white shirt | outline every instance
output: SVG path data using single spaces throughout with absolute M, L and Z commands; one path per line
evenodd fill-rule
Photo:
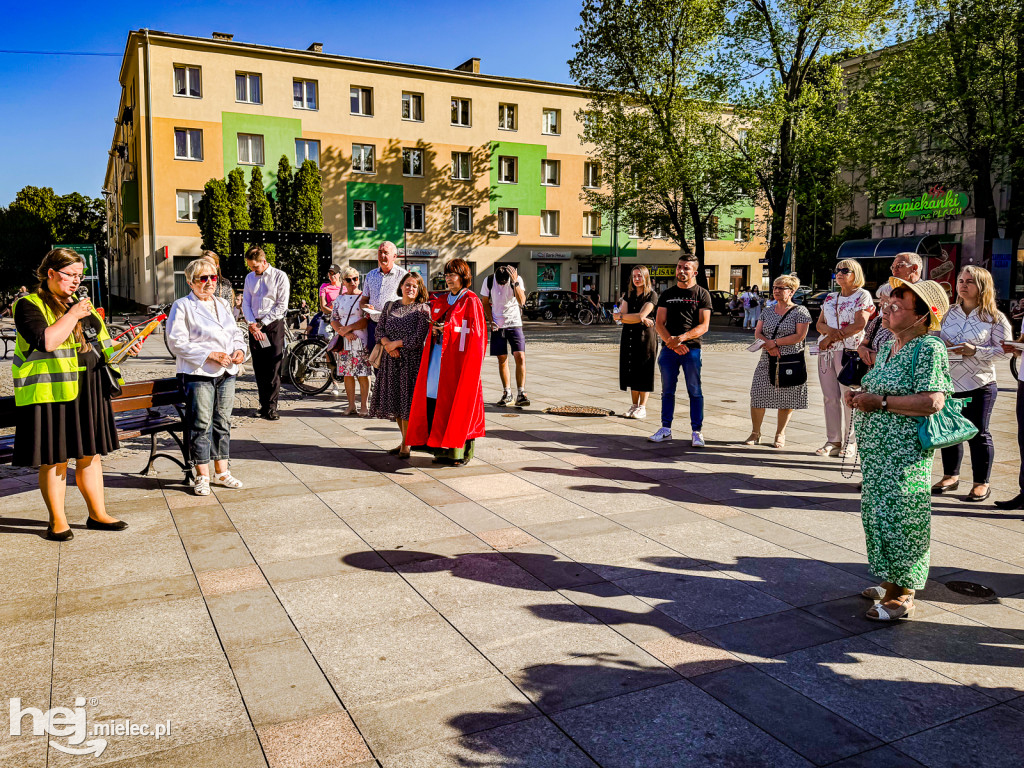
M 367 303 L 376 309 L 382 310 L 385 303 L 399 299 L 398 290 L 399 284 L 408 271 L 397 264 L 393 264 L 390 271 L 385 275 L 379 267 L 372 270 L 365 277 L 363 289 L 363 295 L 367 297 Z
M 1012 339 L 1012 330 L 1006 318 L 1000 312 L 994 323 L 983 319 L 976 308 L 967 316 L 960 305 L 954 305 L 944 317 L 939 335 L 948 346 L 968 342 L 976 347 L 974 356 L 964 357 L 950 354 L 950 373 L 956 394 L 980 388 L 996 380 L 996 360 L 1007 357 L 1002 348 L 1003 340 Z
M 206 360 L 211 352 L 221 352 L 230 356 L 236 351 L 244 351 L 246 346 L 245 334 L 237 324 L 230 308 L 224 300 L 216 297 L 206 300 L 199 300 L 192 292 L 185 297 L 177 300 L 172 304 L 166 324 L 167 343 L 172 353 L 176 356 L 177 372 L 191 375 L 214 377 L 226 372 L 230 375 L 236 375 L 239 366 L 233 364 L 226 368 Z
M 866 290 L 860 287 L 847 297 L 842 296 L 841 292 L 829 293 L 822 305 L 822 312 L 827 324 L 831 328 L 840 330 L 854 323 L 858 312 L 865 310 L 873 310 L 874 306 L 871 294 Z M 864 337 L 864 330 L 854 335 L 846 337 L 841 343 L 843 348 L 854 350 L 859 346 Z M 829 349 L 834 349 L 835 345 Z
M 498 283 L 495 278 L 491 276 L 484 280 L 480 292 L 480 296 L 490 298 L 493 321 L 499 329 L 518 327 L 522 327 L 522 319 L 521 308 L 515 293 L 515 289 L 511 280 L 503 286 Z M 525 292 L 525 285 L 523 279 L 520 275 L 516 281 L 516 285 Z M 492 284 L 489 289 L 488 283 Z
M 248 324 L 259 320 L 264 326 L 285 317 L 290 295 L 290 283 L 286 272 L 269 265 L 261 276 L 252 271 L 245 277 L 242 307 L 243 314 Z

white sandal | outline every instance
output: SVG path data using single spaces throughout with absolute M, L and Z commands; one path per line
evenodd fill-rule
M 893 622 L 903 618 L 912 619 L 916 611 L 916 606 L 911 596 L 907 599 L 899 602 L 899 608 L 895 609 L 891 612 L 880 603 L 874 605 L 865 616 L 869 620 L 881 622 Z M 872 616 L 870 611 L 875 611 L 877 615 Z
M 829 442 L 815 451 L 815 454 L 821 456 L 836 457 L 840 455 L 841 445 L 836 443 Z
M 236 478 L 229 471 L 223 473 L 219 473 L 215 475 L 214 479 L 217 484 L 228 488 L 239 489 L 243 487 L 243 483 Z
M 865 589 L 860 593 L 862 597 L 873 600 L 880 600 L 884 598 L 886 591 L 882 586 L 875 586 Z
M 196 496 L 206 496 L 210 495 L 210 477 L 203 475 L 198 475 L 193 486 L 193 491 Z

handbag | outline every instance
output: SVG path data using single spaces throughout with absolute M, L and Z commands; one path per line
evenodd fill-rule
M 918 417 L 918 440 L 924 450 L 940 449 L 953 446 L 971 439 L 977 435 L 979 430 L 961 414 L 962 409 L 972 398 L 965 398 L 946 397 L 944 405 L 939 412 L 926 417 Z M 923 344 L 919 343 L 912 358 L 912 369 L 916 377 L 916 366 L 918 354 Z
M 842 358 L 842 366 L 837 375 L 837 379 L 840 384 L 847 387 L 860 386 L 864 375 L 868 372 L 869 368 L 867 364 L 863 362 L 856 350 L 843 349 Z
M 367 360 L 372 367 L 376 369 L 380 367 L 384 351 L 383 346 L 381 342 L 377 342 L 369 354 Z
M 783 388 L 804 385 L 807 381 L 807 369 L 804 351 L 778 356 L 769 356 L 769 380 L 776 388 Z M 782 325 L 786 318 L 797 307 L 792 307 L 781 318 L 772 335 L 773 340 L 777 337 Z
M 118 380 L 119 376 L 110 364 L 104 364 L 101 370 L 101 379 L 104 392 L 108 398 L 116 398 L 122 394 L 122 387 Z

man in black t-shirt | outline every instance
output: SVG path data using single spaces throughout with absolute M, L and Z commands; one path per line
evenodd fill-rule
M 708 290 L 697 285 L 698 262 L 695 256 L 683 253 L 676 265 L 676 285 L 661 293 L 658 303 L 655 328 L 663 344 L 658 360 L 662 381 L 662 427 L 648 439 L 654 443 L 672 439 L 671 426 L 674 415 L 676 385 L 682 368 L 690 404 L 690 415 L 693 448 L 702 448 L 706 445 L 702 434 L 703 412 L 703 399 L 700 376 L 701 366 L 701 337 L 708 331 L 712 310 L 712 299 Z

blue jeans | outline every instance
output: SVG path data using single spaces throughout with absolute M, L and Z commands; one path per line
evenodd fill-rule
M 700 374 L 701 368 L 701 349 L 692 349 L 686 354 L 681 355 L 663 345 L 658 361 L 662 380 L 662 400 L 661 419 L 663 427 L 671 428 L 674 414 L 676 388 L 680 370 L 682 370 L 690 403 L 690 419 L 692 432 L 702 430 L 704 398 L 702 394 Z
M 217 378 L 179 374 L 186 397 L 185 408 L 185 433 L 189 467 L 204 465 L 213 460 L 227 460 L 229 456 L 231 418 L 234 402 L 235 376 L 222 375 Z

